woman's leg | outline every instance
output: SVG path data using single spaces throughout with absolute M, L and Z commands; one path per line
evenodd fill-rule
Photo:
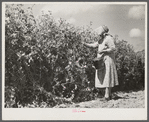
M 112 87 L 109 87 L 109 95 L 110 99 L 112 96 L 112 92 L 111 91 Z
M 109 98 L 110 96 L 110 91 L 109 87 L 106 87 L 105 90 L 105 98 Z

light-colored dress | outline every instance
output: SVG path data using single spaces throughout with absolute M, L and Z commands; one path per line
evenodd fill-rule
M 105 68 L 101 70 L 96 70 L 95 79 L 95 87 L 102 88 L 109 87 L 113 87 L 117 85 L 118 85 L 118 79 L 117 72 L 115 64 L 115 52 L 114 54 L 115 47 L 114 40 L 112 36 L 108 35 L 109 36 L 106 36 L 101 44 L 98 44 L 98 51 L 104 50 L 103 49 L 107 51 L 104 55 Z M 101 57 L 103 55 L 98 53 L 97 56 L 97 57 Z

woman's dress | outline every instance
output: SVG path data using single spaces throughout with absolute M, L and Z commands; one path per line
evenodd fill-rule
M 112 36 L 108 35 L 109 36 L 106 36 L 101 44 L 98 44 L 98 51 L 100 51 L 104 49 L 104 50 L 108 50 L 107 51 L 104 55 L 105 68 L 100 70 L 96 70 L 95 79 L 95 87 L 102 88 L 109 87 L 113 87 L 117 85 L 118 85 L 118 79 L 117 72 L 115 64 L 115 56 L 114 52 L 115 48 L 114 40 Z M 101 54 L 97 54 L 97 57 L 103 56 Z

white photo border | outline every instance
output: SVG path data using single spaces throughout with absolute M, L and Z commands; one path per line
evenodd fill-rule
M 148 9 L 147 2 L 79 2 L 79 4 L 115 4 L 119 5 L 124 4 L 128 5 L 135 4 L 141 4 L 145 5 L 145 53 L 145 101 L 145 108 L 124 108 L 126 109 L 114 108 L 110 109 L 104 108 L 93 108 L 95 109 L 89 108 L 79 108 L 81 109 L 76 108 L 78 111 L 81 110 L 86 112 L 74 113 L 73 112 L 74 108 L 4 108 L 4 91 L 5 84 L 4 86 L 5 80 L 5 4 L 47 4 L 52 3 L 50 2 L 2 2 L 2 120 L 147 120 L 147 72 L 147 66 L 148 68 L 147 61 L 147 26 L 148 24 L 147 17 L 148 19 L 147 12 Z M 64 2 L 52 2 L 53 3 L 51 4 L 55 4 L 59 3 L 64 4 Z

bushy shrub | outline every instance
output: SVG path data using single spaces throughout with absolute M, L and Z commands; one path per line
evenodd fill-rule
M 5 103 L 5 107 L 17 107 L 20 105 L 29 107 L 28 104 L 39 104 L 32 106 L 40 107 L 42 106 L 47 107 L 51 107 L 55 105 L 68 101 L 63 98 L 70 98 L 74 101 L 84 101 L 94 99 L 96 96 L 94 90 L 95 70 L 92 66 L 92 59 L 96 57 L 96 53 L 97 49 L 88 48 L 82 45 L 80 41 L 85 41 L 89 43 L 94 42 L 98 40 L 97 34 L 93 32 L 92 28 L 89 26 L 86 28 L 76 27 L 66 22 L 65 20 L 61 19 L 57 23 L 54 19 L 51 13 L 45 14 L 44 13 L 36 19 L 35 18 L 32 13 L 32 8 L 24 9 L 22 5 L 6 5 L 5 18 Z M 117 46 L 116 59 L 116 65 L 117 67 L 120 85 L 120 89 L 132 89 L 137 88 L 144 87 L 144 51 L 136 53 L 130 45 L 125 41 L 118 41 L 115 37 L 116 48 Z M 10 99 L 9 94 L 14 94 L 14 101 L 13 105 L 9 103 Z
M 145 72 L 144 74 L 145 66 L 144 68 L 145 60 L 145 54 L 144 50 L 137 52 L 135 52 L 132 45 L 128 44 L 128 42 L 123 40 L 121 41 L 115 39 L 115 43 L 117 48 L 116 57 L 116 65 L 118 73 L 119 85 L 119 90 L 128 90 L 143 89 L 145 80 L 144 82 Z

